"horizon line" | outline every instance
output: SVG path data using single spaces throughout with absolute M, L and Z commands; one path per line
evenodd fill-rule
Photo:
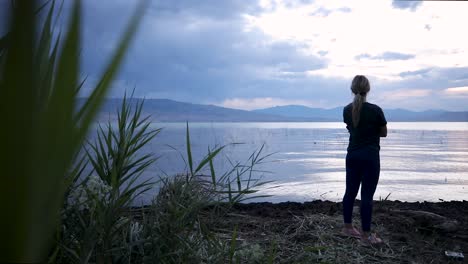
M 255 111 L 269 109 L 277 107 L 298 106 L 305 107 L 311 109 L 331 110 L 337 108 L 342 108 L 346 106 L 338 106 L 329 108 L 313 107 L 297 104 L 279 105 L 263 108 L 249 110 L 237 108 L 226 107 L 221 105 L 217 105 L 212 103 L 199 103 L 180 101 L 172 99 L 166 98 L 151 98 L 139 97 L 133 96 L 135 97 L 129 97 L 126 99 L 149 100 L 166 100 L 175 102 L 180 103 L 200 105 L 207 106 L 213 106 L 228 109 L 238 110 L 250 112 Z M 398 108 L 385 108 L 382 110 L 402 110 L 414 112 L 440 111 L 449 112 L 468 112 L 468 109 L 464 110 L 458 110 L 436 109 L 414 110 L 415 109 L 396 107 Z M 104 99 L 108 100 L 111 99 L 122 100 L 124 97 L 107 97 Z M 85 99 L 90 97 L 78 97 L 79 100 Z

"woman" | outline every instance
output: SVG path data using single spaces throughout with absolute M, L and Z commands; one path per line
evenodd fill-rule
M 365 102 L 367 95 L 370 90 L 370 85 L 368 79 L 364 76 L 358 75 L 354 77 L 351 86 L 351 90 L 354 95 L 354 100 L 344 108 L 343 113 L 344 121 L 350 134 L 346 160 L 346 191 L 343 200 L 343 210 L 344 224 L 343 233 L 349 236 L 360 238 L 365 242 L 372 244 L 378 244 L 383 242 L 375 233 L 371 233 L 371 221 L 373 196 L 378 182 L 380 170 L 380 159 L 379 155 L 380 147 L 380 137 L 386 137 L 387 133 L 386 120 L 383 111 L 379 106 Z M 359 190 L 361 184 L 361 211 L 362 233 L 357 230 L 352 224 L 352 213 L 355 199 Z

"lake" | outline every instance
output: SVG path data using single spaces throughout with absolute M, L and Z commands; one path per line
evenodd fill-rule
M 258 193 L 273 196 L 256 200 L 276 202 L 289 201 L 303 202 L 317 199 L 337 201 L 341 201 L 345 188 L 345 158 L 349 135 L 343 123 L 321 123 L 310 122 L 306 123 L 189 123 L 195 165 L 207 152 L 208 148 L 233 143 L 243 143 L 228 146 L 215 161 L 215 168 L 218 175 L 231 168 L 229 160 L 245 162 L 252 152 L 259 149 L 264 144 L 263 154 L 275 153 L 263 164 L 259 165 L 258 170 L 267 171 L 256 174 L 264 180 L 274 182 L 263 186 Z M 413 201 L 468 200 L 468 122 L 395 122 L 388 124 L 388 137 L 381 139 L 381 170 L 380 179 L 374 199 L 383 199 Z M 145 172 L 144 177 L 155 179 L 163 175 L 172 175 L 185 171 L 187 167 L 181 155 L 186 157 L 185 133 L 186 123 L 154 123 L 153 128 L 163 128 L 161 132 L 143 151 L 152 152 L 159 157 L 158 161 Z M 156 190 L 152 193 L 140 198 L 138 202 L 147 202 Z

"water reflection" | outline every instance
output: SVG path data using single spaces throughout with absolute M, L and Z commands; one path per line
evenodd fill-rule
M 265 153 L 275 153 L 268 163 L 262 165 L 259 169 L 269 171 L 274 173 L 262 173 L 263 179 L 276 181 L 263 187 L 260 194 L 271 194 L 275 196 L 263 200 L 274 201 L 304 201 L 316 199 L 341 200 L 345 186 L 345 160 L 348 135 L 343 123 L 195 123 L 190 125 L 193 154 L 196 162 L 207 153 L 207 148 L 232 143 L 245 143 L 240 145 L 233 145 L 228 147 L 222 157 L 215 161 L 216 170 L 222 172 L 230 169 L 227 157 L 234 161 L 244 162 L 254 150 L 265 144 Z M 381 168 L 380 182 L 376 192 L 376 199 L 385 198 L 390 193 L 389 199 L 412 201 L 464 200 L 468 198 L 468 123 L 390 123 L 388 137 L 381 141 Z M 185 154 L 185 124 L 153 124 L 157 127 L 164 127 L 163 131 L 144 149 L 153 152 L 160 158 L 143 177 L 152 178 L 165 174 L 171 175 L 182 171 L 187 168 L 180 156 Z

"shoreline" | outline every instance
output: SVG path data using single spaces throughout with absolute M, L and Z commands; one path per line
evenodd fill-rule
M 363 246 L 358 239 L 340 237 L 340 232 L 342 225 L 342 202 L 321 201 L 317 200 L 303 203 L 287 202 L 275 204 L 267 202 L 263 203 L 241 204 L 235 205 L 230 216 L 223 219 L 232 226 L 238 226 L 239 237 L 252 244 L 262 244 L 266 246 L 272 241 L 278 241 L 280 246 L 279 250 L 278 263 L 305 263 L 312 262 L 337 263 L 468 263 L 468 201 L 426 202 L 374 201 L 372 228 L 386 243 L 378 247 Z M 450 251 L 461 252 L 466 256 L 462 262 L 445 256 L 445 250 Z M 353 224 L 359 228 L 359 201 L 356 201 L 353 213 Z
M 442 263 L 468 263 L 468 201 L 408 202 L 386 200 L 374 201 L 372 228 L 385 242 L 379 246 L 364 245 L 359 239 L 343 237 L 340 232 L 342 227 L 342 202 L 316 200 L 307 202 L 284 202 L 278 203 L 264 202 L 242 203 L 235 204 L 226 210 L 215 210 L 209 205 L 199 219 L 213 234 L 222 238 L 228 244 L 232 243 L 233 233 L 236 228 L 236 247 L 240 248 L 242 256 L 240 263 L 260 263 L 255 261 L 256 256 L 263 259 L 273 252 L 274 263 Z M 359 200 L 356 200 L 353 212 L 353 222 L 356 227 L 360 228 L 359 211 Z M 445 251 L 461 252 L 465 256 L 463 260 L 447 257 Z M 134 212 L 144 212 L 148 207 L 133 207 Z M 218 214 L 218 217 L 211 217 L 212 213 Z

